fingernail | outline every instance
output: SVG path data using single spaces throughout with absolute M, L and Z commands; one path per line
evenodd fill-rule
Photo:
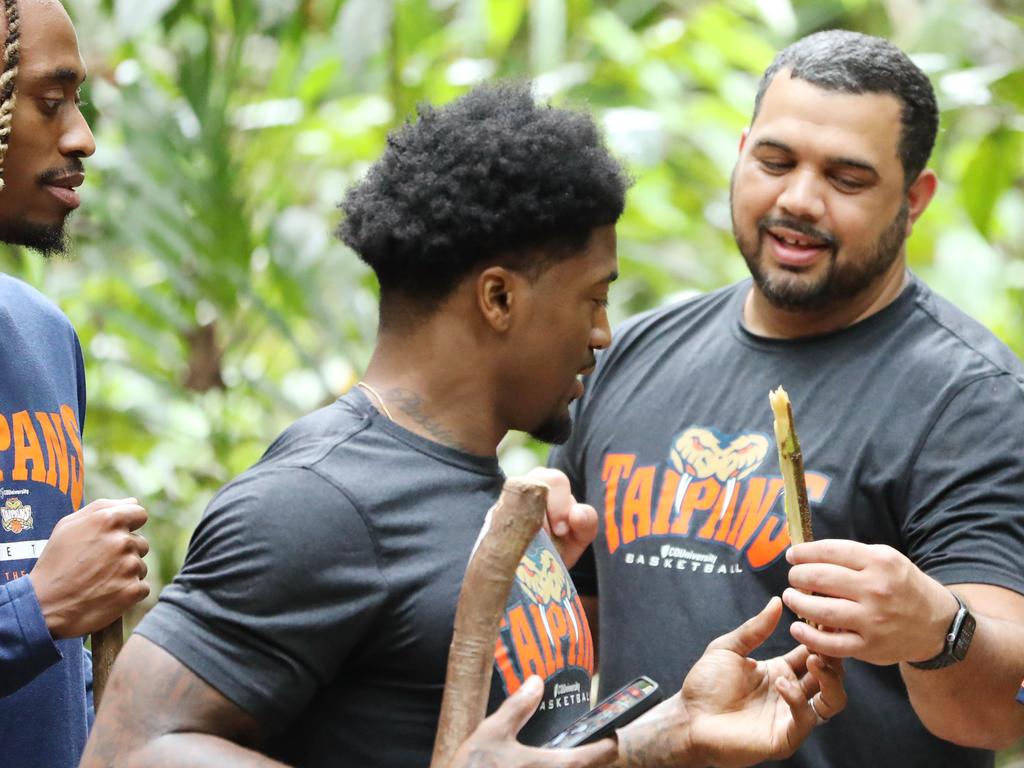
M 525 695 L 533 696 L 541 692 L 543 688 L 543 682 L 539 676 L 535 675 L 531 675 L 523 684 L 522 689 Z
M 568 531 L 568 525 L 564 522 L 560 522 L 555 525 L 554 529 L 555 535 L 560 537 L 565 535 Z
M 786 550 L 786 558 L 788 562 L 792 564 L 794 561 L 793 550 L 791 546 L 790 548 Z

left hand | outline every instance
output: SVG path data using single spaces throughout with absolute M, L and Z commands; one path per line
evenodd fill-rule
M 877 665 L 930 659 L 942 651 L 945 635 L 958 607 L 956 600 L 947 589 L 916 567 L 906 556 L 886 545 L 870 545 L 848 540 L 822 540 L 792 546 L 786 557 L 793 566 L 789 574 L 790 588 L 782 594 L 785 604 L 799 616 L 824 628 L 816 629 L 803 622 L 794 622 L 791 627 L 793 637 L 816 652 L 840 658 L 851 657 Z
M 598 526 L 597 512 L 591 505 L 578 503 L 572 493 L 570 483 L 567 476 L 559 470 L 542 467 L 538 467 L 526 474 L 527 478 L 544 483 L 549 487 L 547 506 L 547 513 L 544 524 L 545 529 L 551 537 L 566 567 L 570 568 L 576 563 L 583 552 L 596 537 Z
M 735 630 L 712 641 L 685 679 L 682 692 L 690 719 L 690 742 L 696 756 L 704 762 L 725 768 L 733 768 L 791 756 L 818 722 L 815 712 L 826 720 L 839 713 L 846 705 L 846 694 L 842 684 L 842 662 L 810 654 L 805 647 L 799 646 L 785 655 L 762 661 L 753 660 L 747 656 L 771 635 L 781 616 L 782 604 L 773 597 L 764 610 Z

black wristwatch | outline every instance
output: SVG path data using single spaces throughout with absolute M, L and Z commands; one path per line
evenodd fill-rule
M 909 662 L 914 668 L 929 670 L 943 668 L 963 660 L 966 656 L 976 628 L 976 621 L 961 598 L 955 593 L 950 592 L 958 602 L 959 608 L 946 635 L 943 650 L 936 656 L 928 660 L 917 662 Z

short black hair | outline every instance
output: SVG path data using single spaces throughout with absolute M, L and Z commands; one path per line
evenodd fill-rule
M 939 116 L 934 90 L 927 76 L 905 53 L 885 39 L 846 30 L 827 30 L 804 37 L 778 53 L 763 75 L 758 88 L 752 120 L 756 119 L 764 95 L 778 71 L 789 70 L 791 76 L 827 90 L 857 94 L 866 93 L 890 93 L 900 102 L 902 127 L 899 146 L 899 153 L 905 176 L 905 185 L 909 187 L 925 167 L 932 151 L 938 130 Z
M 345 215 L 337 234 L 374 270 L 381 285 L 382 301 L 393 293 L 431 309 L 436 308 L 467 275 L 490 260 L 535 275 L 541 266 L 525 252 L 546 245 L 545 263 L 572 254 L 585 246 L 595 228 L 616 223 L 623 210 L 629 179 L 622 165 L 611 155 L 591 114 L 536 103 L 526 82 L 501 82 L 481 85 L 441 108 L 420 104 L 417 121 L 406 123 L 389 134 L 385 151 L 362 180 L 350 188 L 340 206 Z

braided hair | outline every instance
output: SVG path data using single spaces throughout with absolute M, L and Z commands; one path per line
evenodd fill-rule
M 15 84 L 20 56 L 20 19 L 17 0 L 2 0 L 7 29 L 7 39 L 4 45 L 2 70 L 0 70 L 0 191 L 4 186 L 3 174 L 5 157 L 7 152 L 16 102 Z

